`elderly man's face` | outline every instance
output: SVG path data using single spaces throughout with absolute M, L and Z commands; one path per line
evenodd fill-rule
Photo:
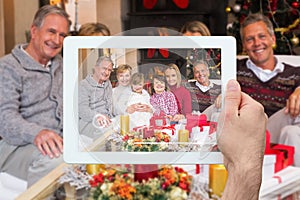
M 36 60 L 43 64 L 45 64 L 51 59 L 57 55 L 61 51 L 63 44 L 64 39 L 67 35 L 68 34 L 69 22 L 63 17 L 59 15 L 55 14 L 49 14 L 49 15 L 45 17 L 44 21 L 41 27 L 32 26 L 31 29 L 31 42 L 34 48 L 35 52 L 31 52 L 31 56 Z
M 107 61 L 106 62 L 105 60 L 101 62 L 99 66 L 95 66 L 94 68 L 95 72 L 94 75 L 95 79 L 99 82 L 97 83 L 103 83 L 103 82 L 108 80 L 113 69 L 113 64 L 111 62 Z
M 209 78 L 210 74 L 208 69 L 206 65 L 204 64 L 196 64 L 198 65 L 194 66 L 194 77 L 201 85 L 208 86 L 209 84 Z

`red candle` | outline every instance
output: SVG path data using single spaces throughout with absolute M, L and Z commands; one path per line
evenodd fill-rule
M 143 180 L 147 181 L 150 178 L 154 178 L 158 176 L 158 165 L 156 164 L 135 164 L 134 167 L 134 180 L 137 181 L 142 182 Z

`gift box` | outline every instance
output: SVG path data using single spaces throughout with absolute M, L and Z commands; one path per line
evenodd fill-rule
M 140 135 L 142 135 L 145 128 L 149 127 L 145 125 L 141 126 L 138 126 L 133 128 L 133 131 L 136 132 L 140 133 Z
M 144 126 L 140 126 L 133 128 L 134 133 L 135 132 L 138 132 L 141 136 L 141 137 L 145 139 L 146 138 L 153 137 L 154 135 L 154 128 L 153 126 L 149 126 L 143 125 Z
M 300 168 L 295 167 L 291 166 L 289 166 L 274 175 L 273 176 L 273 177 L 269 179 L 265 180 L 262 181 L 260 192 L 260 200 L 281 199 L 282 199 L 289 196 L 295 192 L 300 190 Z
M 143 129 L 143 136 L 144 140 L 145 138 L 149 138 L 154 136 L 154 129 L 151 127 L 147 127 Z
M 200 116 L 202 115 L 194 114 L 186 114 L 187 123 L 186 127 L 187 131 L 188 129 L 190 133 L 191 132 L 193 127 L 198 126 L 199 126 Z
M 166 122 L 167 120 L 166 116 L 162 115 L 153 115 L 150 120 L 150 126 L 153 126 L 155 128 L 159 127 L 164 126 L 168 123 Z
M 201 127 L 197 126 L 192 128 L 191 138 L 192 140 L 197 142 L 199 143 L 203 143 L 208 140 L 208 137 L 210 133 L 210 126 L 203 126 Z
M 275 167 L 276 159 L 276 155 L 265 155 L 264 158 L 263 162 L 262 175 L 262 179 L 265 180 L 272 178 L 272 177 L 275 173 Z
M 207 120 L 207 116 L 204 114 L 199 114 L 201 115 L 195 114 L 187 114 L 186 116 L 187 122 L 186 129 L 191 133 L 193 128 L 198 126 L 202 129 L 203 126 L 209 126 L 209 122 Z
M 275 149 L 267 149 L 269 150 L 265 150 L 265 155 L 274 155 L 276 156 L 275 169 L 275 173 L 283 169 L 284 163 L 284 153 L 282 151 Z
M 165 133 L 169 135 L 172 141 L 177 141 L 178 137 L 178 132 L 181 126 L 181 124 L 171 124 L 173 125 L 158 127 L 155 129 Z
M 270 147 L 273 149 L 274 149 L 282 151 L 284 154 L 284 159 L 283 168 L 284 168 L 290 165 L 293 165 L 294 161 L 294 153 L 295 151 L 293 146 L 291 146 L 280 144 L 275 144 Z

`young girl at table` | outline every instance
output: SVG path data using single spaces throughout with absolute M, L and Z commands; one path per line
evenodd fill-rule
M 186 114 L 191 113 L 192 111 L 191 97 L 190 93 L 186 88 L 182 86 L 181 74 L 176 64 L 170 63 L 172 64 L 167 65 L 166 69 L 165 69 L 164 73 L 166 77 L 167 83 L 170 90 L 175 96 L 178 107 L 178 110 L 179 114 L 174 116 L 172 120 L 173 121 L 179 121 L 179 120 L 184 118 Z
M 152 117 L 152 111 L 153 113 L 152 107 L 150 103 L 150 96 L 147 91 L 143 89 L 144 83 L 144 75 L 141 73 L 134 73 L 131 78 L 131 87 L 132 91 L 130 95 L 127 103 L 127 107 L 126 111 L 129 115 L 130 121 L 130 127 L 134 127 L 146 125 L 149 126 L 150 122 L 150 118 Z
M 150 102 L 154 109 L 154 115 L 165 115 L 169 118 L 172 119 L 177 113 L 178 115 L 178 108 L 174 94 L 172 92 L 168 91 L 166 79 L 164 75 L 162 74 L 158 74 L 153 76 L 153 94 L 150 99 Z

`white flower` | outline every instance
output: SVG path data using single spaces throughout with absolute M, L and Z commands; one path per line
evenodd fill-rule
M 186 191 L 183 190 L 178 187 L 174 187 L 170 192 L 169 197 L 170 200 L 184 200 L 188 198 Z

